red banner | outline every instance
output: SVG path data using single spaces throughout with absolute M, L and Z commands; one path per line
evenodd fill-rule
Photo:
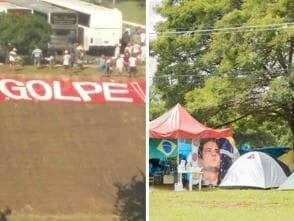
M 105 81 L 85 80 L 47 79 L 39 79 L 17 78 L 16 77 L 10 78 L 2 77 L 0 80 L 0 100 L 35 101 L 67 102 L 65 101 L 79 102 L 102 103 L 109 102 L 132 103 L 145 103 L 146 87 L 145 80 L 128 80 L 119 81 L 111 80 Z

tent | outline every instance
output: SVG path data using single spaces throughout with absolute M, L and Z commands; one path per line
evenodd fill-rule
M 294 169 L 294 151 L 292 150 L 290 150 L 290 151 L 280 156 L 278 159 L 287 165 L 292 172 Z
M 277 146 L 266 146 L 264 147 L 260 147 L 256 148 L 253 150 L 246 150 L 240 149 L 239 151 L 241 155 L 242 155 L 248 152 L 253 151 L 257 151 L 265 153 L 272 157 L 276 159 L 282 155 L 286 153 L 291 149 L 287 147 Z
M 149 123 L 149 129 L 150 145 L 153 138 L 159 138 L 164 140 L 161 144 L 157 146 L 157 150 L 165 154 L 167 153 L 172 156 L 173 144 L 168 144 L 167 139 L 175 138 L 177 143 L 176 147 L 177 151 L 177 155 L 176 164 L 178 165 L 180 161 L 180 155 L 182 151 L 180 147 L 182 146 L 180 140 L 186 139 L 187 140 L 194 140 L 202 138 L 221 138 L 228 137 L 232 135 L 232 129 L 229 128 L 225 129 L 214 129 L 207 127 L 196 120 L 179 104 L 178 104 L 161 116 L 154 120 Z M 156 152 L 151 149 L 149 149 L 150 156 Z M 190 145 L 192 149 L 193 145 Z
M 238 159 L 234 163 L 230 168 L 219 186 L 224 187 L 249 187 L 266 188 L 279 187 L 287 178 L 285 174 L 282 169 L 276 161 L 268 155 L 264 153 L 260 152 L 250 152 L 243 155 Z
M 291 176 L 288 177 L 285 181 L 285 182 L 280 185 L 279 190 L 292 190 L 290 189 L 294 190 L 294 171 Z
M 154 120 L 150 122 L 150 126 L 149 133 L 151 138 L 183 138 L 187 139 L 208 138 L 214 138 L 227 137 L 231 136 L 232 132 L 231 128 L 223 129 L 213 129 L 205 126 L 196 120 L 179 104 L 177 105 L 161 116 Z

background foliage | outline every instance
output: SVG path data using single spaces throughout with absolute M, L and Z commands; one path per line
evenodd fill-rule
M 13 45 L 18 49 L 18 53 L 23 54 L 28 54 L 36 45 L 42 49 L 46 49 L 48 45 L 47 45 L 50 40 L 51 29 L 49 25 L 45 19 L 37 15 L 27 15 L 23 16 L 7 15 L 0 15 L 0 42 L 3 46 L 9 43 Z
M 151 117 L 155 116 L 159 112 L 163 112 L 179 102 L 185 105 L 188 110 L 197 118 L 212 127 L 232 127 L 239 142 L 246 138 L 253 141 L 254 146 L 271 145 L 281 145 L 292 146 L 294 129 L 294 97 L 293 64 L 294 42 L 294 15 L 293 10 L 294 4 L 293 0 L 269 0 L 259 1 L 247 0 L 243 1 L 239 0 L 230 1 L 226 0 L 184 0 L 180 1 L 172 0 L 166 0 L 158 6 L 157 11 L 167 19 L 158 24 L 156 28 L 158 36 L 151 44 L 151 53 L 158 57 L 159 64 L 153 81 L 156 91 L 161 103 L 156 110 L 158 100 L 152 100 Z M 199 30 L 224 29 L 221 31 L 199 31 Z M 246 27 L 242 29 L 225 29 L 229 27 Z M 162 102 L 164 102 L 165 107 L 162 111 Z M 286 23 L 281 26 L 275 25 Z

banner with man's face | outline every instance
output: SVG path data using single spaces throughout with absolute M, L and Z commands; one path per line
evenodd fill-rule
M 203 185 L 217 185 L 223 178 L 226 173 L 228 169 L 232 164 L 238 157 L 238 150 L 234 147 L 234 143 L 227 138 L 222 138 L 218 139 L 201 139 L 198 150 L 198 165 L 203 168 Z

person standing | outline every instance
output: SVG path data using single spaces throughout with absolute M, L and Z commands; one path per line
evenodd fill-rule
M 70 67 L 70 64 L 71 56 L 68 51 L 69 50 L 65 50 L 64 52 L 63 61 L 63 65 L 65 69 L 66 73 Z
M 14 70 L 16 69 L 16 64 L 17 50 L 18 49 L 14 48 L 9 52 L 9 62 L 10 68 Z
M 120 56 L 116 61 L 116 69 L 118 70 L 119 74 L 122 74 L 123 73 L 124 63 L 124 56 L 122 53 Z
M 34 67 L 39 68 L 41 63 L 42 54 L 42 50 L 36 46 L 32 53 L 33 60 L 34 66 Z
M 120 54 L 120 46 L 121 45 L 117 44 L 115 46 L 114 52 L 114 56 L 116 59 L 119 58 Z
M 136 68 L 137 64 L 137 59 L 134 54 L 132 54 L 129 60 L 129 77 L 135 77 L 137 70 Z
M 77 64 L 80 69 L 84 68 L 83 67 L 84 60 L 84 56 L 85 52 L 83 46 L 80 44 L 79 44 L 76 49 L 77 53 Z
M 107 60 L 104 54 L 103 53 L 99 59 L 99 63 L 98 70 L 104 74 L 106 74 L 108 69 L 107 64 Z
M 8 43 L 6 48 L 5 55 L 5 64 L 10 64 L 9 59 L 10 54 L 9 56 L 10 51 L 12 51 L 13 47 L 11 43 Z

